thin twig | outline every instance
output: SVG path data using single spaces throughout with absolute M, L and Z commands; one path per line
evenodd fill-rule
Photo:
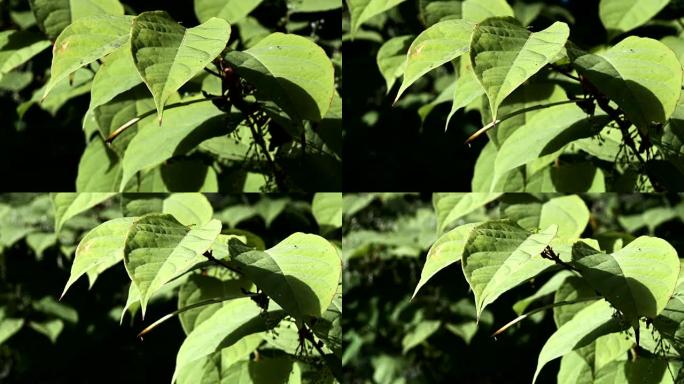
M 573 75 L 569 72 L 563 69 L 559 66 L 554 64 L 551 64 L 550 67 L 557 72 L 571 79 L 581 82 L 581 79 L 578 77 Z
M 214 298 L 202 301 L 185 307 L 177 310 L 162 317 L 141 331 L 137 336 L 137 337 L 142 339 L 143 336 L 158 326 L 162 323 L 176 315 L 198 307 L 221 302 L 233 299 L 236 297 L 231 297 L 229 298 Z
M 216 259 L 213 255 L 213 254 L 211 250 L 209 250 L 203 253 L 204 258 L 205 257 L 210 261 L 216 264 L 226 268 L 236 273 L 241 274 L 243 274 L 241 272 L 223 261 L 224 260 Z
M 270 154 L 270 153 L 263 138 L 263 135 L 258 125 L 255 120 L 251 116 L 247 116 L 247 119 L 250 130 L 254 140 L 264 154 L 274 176 L 277 186 L 279 190 L 284 190 L 286 186 L 274 161 Z
M 542 104 L 518 110 L 515 111 L 504 116 L 499 119 L 495 120 L 481 128 L 467 139 L 465 143 L 466 145 L 470 143 L 486 132 L 500 123 L 511 118 L 521 114 L 537 110 L 544 109 L 556 106 L 573 103 L 577 103 L 583 100 L 565 100 L 563 101 L 550 103 L 546 104 Z
M 142 114 L 132 119 L 121 126 L 115 130 L 106 138 L 105 143 L 110 144 L 119 136 L 126 130 L 137 123 L 141 120 L 158 112 L 155 109 Z M 222 99 L 225 97 L 219 96 L 199 99 L 176 103 L 165 106 L 164 109 L 166 110 L 189 105 L 201 102 L 217 100 L 218 99 Z
M 219 73 L 214 71 L 210 69 L 205 67 L 204 70 L 210 74 L 211 74 L 219 78 L 223 78 L 222 77 Z
M 559 302 L 540 307 L 525 314 L 519 316 L 499 329 L 490 336 L 495 337 L 499 335 L 504 332 L 512 326 L 525 319 L 539 312 L 545 311 L 545 310 L 561 306 L 570 305 L 588 301 L 597 300 L 602 298 L 600 295 L 591 297 L 580 299 L 573 301 L 567 301 Z

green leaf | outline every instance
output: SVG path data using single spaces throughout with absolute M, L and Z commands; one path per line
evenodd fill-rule
M 231 27 L 224 19 L 212 18 L 197 27 L 186 29 L 175 21 L 164 11 L 143 12 L 134 19 L 131 30 L 131 46 L 134 62 L 143 80 L 150 90 L 154 98 L 160 120 L 161 120 L 164 106 L 169 98 L 183 85 L 199 73 L 221 53 L 226 46 L 231 33 Z
M 402 350 L 404 354 L 413 348 L 419 345 L 425 341 L 441 327 L 441 321 L 435 320 L 426 320 L 418 323 L 415 327 L 405 334 L 402 340 Z
M 215 268 L 208 272 L 209 275 L 193 274 L 189 277 L 187 282 L 181 286 L 178 295 L 178 308 L 180 309 L 211 299 L 232 299 L 245 296 L 240 289 L 250 290 L 252 283 L 241 279 L 235 279 L 230 276 L 231 272 L 225 272 L 224 268 L 218 270 Z M 196 327 L 210 317 L 225 304 L 223 303 L 213 303 L 180 313 L 179 317 L 182 327 L 186 334 L 190 334 Z M 223 248 L 227 248 L 227 243 L 224 242 Z
M 442 233 L 457 220 L 496 199 L 502 194 L 500 193 L 434 193 L 432 201 L 437 218 L 437 227 L 438 233 Z
M 414 291 L 412 298 L 414 298 L 422 286 L 426 284 L 437 272 L 456 262 L 460 261 L 467 241 L 473 229 L 481 223 L 470 223 L 458 227 L 442 235 L 432 246 L 428 252 L 425 263 L 422 270 L 420 279 Z
M 499 179 L 499 183 L 493 186 L 493 181 L 495 161 L 498 152 L 495 144 L 493 140 L 489 140 L 480 153 L 476 162 L 473 177 L 471 181 L 471 186 L 473 193 L 478 193 L 487 192 L 491 190 L 495 190 L 505 192 L 521 192 L 525 190 L 525 182 L 523 172 L 519 169 L 514 170 Z
M 620 107 L 631 122 L 644 132 L 654 123 L 665 123 L 675 110 L 680 94 L 682 79 L 682 66 L 673 51 L 662 43 L 653 39 L 630 36 L 605 52 L 598 54 L 589 54 L 573 49 L 568 49 L 568 53 L 577 71 L 588 79 L 597 89 L 608 97 Z
M 590 212 L 587 206 L 579 196 L 574 195 L 554 197 L 542 205 L 537 228 L 544 228 L 553 224 L 558 224 L 558 238 L 572 239 L 579 238 L 584 231 L 590 220 Z
M 244 18 L 256 8 L 264 0 L 194 0 L 194 7 L 195 13 L 200 22 L 203 23 L 209 20 L 213 17 L 217 17 L 225 20 L 231 24 L 235 24 Z
M 342 227 L 342 193 L 315 193 L 312 204 L 312 213 L 321 228 L 325 227 L 338 228 Z
M 534 376 L 533 383 L 535 382 L 540 372 L 547 363 L 576 349 L 580 348 L 589 344 L 599 337 L 608 334 L 621 331 L 627 329 L 629 325 L 626 323 L 621 324 L 620 318 L 613 316 L 614 310 L 607 301 L 602 300 L 594 303 L 577 313 L 570 321 L 563 325 L 548 339 L 540 353 L 536 371 Z
M 578 195 L 571 195 L 555 197 L 544 202 L 525 195 L 507 196 L 500 208 L 502 216 L 512 220 L 525 229 L 532 230 L 539 228 L 544 228 L 552 224 L 558 224 L 558 237 L 562 239 L 576 239 L 580 237 L 589 222 L 590 212 L 583 200 Z
M 341 259 L 335 247 L 325 239 L 316 235 L 300 233 L 295 233 L 266 251 L 249 251 L 236 254 L 231 243 L 231 253 L 232 259 L 241 271 L 286 311 L 296 319 L 303 320 L 311 316 L 317 318 L 324 314 L 334 297 L 342 271 Z
M 667 241 L 654 237 L 640 236 L 623 248 L 612 254 L 602 253 L 583 243 L 577 243 L 573 246 L 572 253 L 573 264 L 579 269 L 586 281 L 623 313 L 630 322 L 642 316 L 654 319 L 663 311 L 674 292 L 680 271 L 680 264 L 677 252 Z
M 569 271 L 561 271 L 557 273 L 533 294 L 523 299 L 516 302 L 513 306 L 514 312 L 519 316 L 524 314 L 529 305 L 539 299 L 556 292 L 568 277 L 573 274 Z
M 634 360 L 619 361 L 615 361 L 596 371 L 594 383 L 599 384 L 626 383 L 655 384 L 670 384 L 674 383 L 673 372 L 678 372 L 667 365 L 667 360 L 659 357 L 653 358 L 644 356 Z
M 501 146 L 496 157 L 494 180 L 499 180 L 499 178 L 516 168 L 523 165 L 532 163 L 539 158 L 544 157 L 544 163 L 551 163 L 560 155 L 565 147 L 574 140 L 590 137 L 598 132 L 611 119 L 604 115 L 590 117 L 580 108 L 573 104 L 567 104 L 545 109 L 532 116 L 526 123 L 511 134 Z
M 59 232 L 64 224 L 66 222 L 71 218 L 83 212 L 84 212 L 116 195 L 116 193 L 56 193 L 52 195 L 52 201 L 54 209 L 55 227 L 55 232 Z
M 541 253 L 550 243 L 556 235 L 558 229 L 557 225 L 552 225 L 540 232 L 531 234 L 526 230 L 508 221 L 491 221 L 480 225 L 473 229 L 463 251 L 462 262 L 464 274 L 474 293 L 475 297 L 478 319 L 486 306 L 492 303 L 502 294 L 528 280 L 553 265 L 554 263 L 541 257 Z
M 518 21 L 512 18 L 490 18 L 477 25 L 473 34 L 470 49 L 470 56 L 476 76 L 483 86 L 488 97 L 494 121 L 497 117 L 498 107 L 510 94 L 552 60 L 562 51 L 569 35 L 569 28 L 565 23 L 556 22 L 545 30 L 533 33 L 522 27 Z
M 237 68 L 237 72 L 249 82 L 256 86 L 258 99 L 271 100 L 279 106 L 291 117 L 296 120 L 308 120 L 319 121 L 324 118 L 330 108 L 335 92 L 334 69 L 332 63 L 322 48 L 305 37 L 290 34 L 274 33 L 266 37 L 244 52 L 232 51 L 225 58 Z
M 221 223 L 217 220 L 213 220 L 202 226 L 190 228 L 183 225 L 170 215 L 166 214 L 151 214 L 141 218 L 135 222 L 127 236 L 124 252 L 124 263 L 131 279 L 140 292 L 140 301 L 144 317 L 148 299 L 166 283 L 183 273 L 197 263 L 206 260 L 202 255 L 205 251 L 209 249 L 221 231 Z
M 262 313 L 262 309 L 249 298 L 241 298 L 228 301 L 210 317 L 196 327 L 183 342 L 177 354 L 174 378 L 178 376 L 179 372 L 185 367 L 206 356 L 236 344 L 246 336 L 262 332 L 275 326 L 286 315 L 279 308 Z
M 445 127 L 445 131 L 447 130 L 451 119 L 456 112 L 462 108 L 466 107 L 479 98 L 484 94 L 484 90 L 476 78 L 471 64 L 467 58 L 463 57 L 461 60 L 461 64 L 460 75 L 456 82 L 452 100 L 452 106 L 446 121 Z
M 76 249 L 74 260 L 71 269 L 71 273 L 61 296 L 62 298 L 70 286 L 84 274 L 88 275 L 91 288 L 94 283 L 98 275 L 112 266 L 123 260 L 125 242 L 128 234 L 134 222 L 138 218 L 132 217 L 125 217 L 110 220 L 96 227 L 87 233 L 79 243 Z
M 10 30 L 0 32 L 0 78 L 28 61 L 51 45 L 49 41 L 45 40 L 39 35 L 29 31 L 14 31 Z
M 117 96 L 131 89 L 142 83 L 142 79 L 136 69 L 131 52 L 131 48 L 129 42 L 115 50 L 104 59 L 93 80 L 90 100 L 89 111 L 93 111 L 94 109 L 111 101 Z
M 464 19 L 473 23 L 480 23 L 488 18 L 495 17 L 514 16 L 514 11 L 506 1 L 507 0 L 465 0 L 462 4 L 462 13 Z
M 109 149 L 100 136 L 95 136 L 87 146 L 79 162 L 78 173 L 76 183 L 76 191 L 80 193 L 83 192 L 99 192 L 114 191 L 118 189 L 122 172 L 119 161 L 114 152 Z
M 318 12 L 328 11 L 341 8 L 343 3 L 338 0 L 288 0 L 287 2 L 289 8 L 293 13 Z
M 351 22 L 351 35 L 354 36 L 362 24 L 372 18 L 372 17 L 382 13 L 392 8 L 405 1 L 406 0 L 346 0 L 349 10 Z
M 395 100 L 395 104 L 407 88 L 426 73 L 468 52 L 475 24 L 461 19 L 456 19 L 440 22 L 423 31 L 412 43 L 407 53 L 403 80 Z
M 669 0 L 601 0 L 599 4 L 599 16 L 611 39 L 620 34 L 631 30 L 644 24 L 652 18 L 668 4 Z
M 261 334 L 254 334 L 244 337 L 234 344 L 217 352 L 206 356 L 201 359 L 196 360 L 177 372 L 177 384 L 191 384 L 200 383 L 204 384 L 219 383 L 235 383 L 232 376 L 236 368 L 247 364 L 251 353 L 253 353 L 262 342 L 262 338 Z
M 44 90 L 43 99 L 47 96 L 56 85 L 80 68 L 101 58 L 114 51 L 128 42 L 130 38 L 130 29 L 133 18 L 129 16 L 90 16 L 75 21 L 62 32 L 57 39 L 53 48 L 53 56 L 51 70 L 51 77 Z
M 90 16 L 107 14 L 115 16 L 124 16 L 124 8 L 118 0 L 30 0 L 31 8 L 35 16 L 37 22 L 41 29 L 47 34 L 50 39 L 54 39 L 70 24 L 82 18 Z
M 11 318 L 7 317 L 6 313 L 6 307 L 0 307 L 0 346 L 8 339 L 15 334 L 21 329 L 24 324 L 24 319 L 15 318 Z
M 51 320 L 39 321 L 29 321 L 28 326 L 37 332 L 42 334 L 46 336 L 54 344 L 55 344 L 64 327 L 64 322 L 60 319 L 49 319 Z
M 387 85 L 387 93 L 391 90 L 397 78 L 401 76 L 405 69 L 406 57 L 405 53 L 407 52 L 413 39 L 413 35 L 403 35 L 394 37 L 384 42 L 378 51 L 376 58 L 377 65 Z
M 224 114 L 209 101 L 195 103 L 167 110 L 161 125 L 151 117 L 146 118 L 139 122 L 139 132 L 128 145 L 122 161 L 123 175 L 119 188 L 123 190 L 134 175 L 138 172 L 156 167 L 172 157 L 187 153 L 200 143 L 208 138 L 218 136 L 225 132 L 225 125 Z M 149 145 L 152 141 L 156 145 Z
M 205 195 L 201 193 L 173 193 L 163 200 L 162 207 L 162 212 L 173 215 L 180 223 L 186 226 L 201 226 L 206 224 L 212 219 L 213 211 L 211 204 Z

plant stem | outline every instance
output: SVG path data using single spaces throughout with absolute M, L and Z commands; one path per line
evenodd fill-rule
M 559 302 L 543 306 L 527 313 L 519 316 L 499 329 L 490 336 L 495 337 L 499 335 L 505 331 L 512 326 L 525 319 L 539 312 L 541 312 L 551 308 L 562 306 L 575 304 L 588 301 L 597 300 L 603 298 L 600 296 L 594 296 L 586 298 L 580 299 L 573 301 L 567 301 Z
M 269 151 L 263 138 L 263 135 L 260 128 L 252 116 L 248 116 L 247 119 L 249 123 L 249 127 L 254 140 L 264 154 L 274 176 L 277 186 L 280 191 L 285 190 L 285 183 Z
M 204 252 L 203 255 L 205 257 L 210 261 L 216 264 L 226 268 L 231 271 L 239 274 L 243 274 L 240 271 L 234 268 L 222 260 L 216 259 L 210 249 L 209 251 Z
M 219 303 L 228 300 L 235 299 L 235 297 L 231 297 L 229 298 L 214 298 L 202 301 L 185 307 L 177 310 L 162 317 L 141 331 L 137 336 L 137 337 L 142 339 L 142 335 L 143 336 L 158 326 L 162 323 L 174 316 L 192 309 L 203 306 L 215 303 Z
M 107 137 L 105 141 L 107 144 L 111 144 L 114 140 L 129 128 L 137 123 L 141 120 L 156 113 L 156 110 L 152 110 L 142 114 L 132 119 L 121 126 L 114 131 Z M 164 107 L 165 111 L 166 110 L 189 105 L 201 102 L 217 100 L 218 99 L 224 99 L 220 96 L 198 99 L 182 102 L 174 103 Z
M 566 104 L 575 103 L 581 102 L 583 100 L 564 100 L 564 101 L 542 104 L 518 110 L 515 111 L 504 116 L 499 119 L 495 120 L 481 128 L 467 139 L 465 143 L 466 145 L 473 141 L 493 127 L 502 122 L 518 115 L 529 112 L 533 111 L 538 110 L 549 108 Z

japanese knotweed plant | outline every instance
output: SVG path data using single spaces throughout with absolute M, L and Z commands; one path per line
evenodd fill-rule
M 52 44 L 52 61 L 49 79 L 17 111 L 21 117 L 34 103 L 55 114 L 69 99 L 90 93 L 90 103 L 82 121 L 87 146 L 80 161 L 76 190 L 87 192 L 132 191 L 152 192 L 181 191 L 335 190 L 341 182 L 341 103 L 332 57 L 337 49 L 328 36 L 318 36 L 325 20 L 343 5 L 328 1 L 195 0 L 193 4 L 198 25 L 181 25 L 164 11 L 151 11 L 133 15 L 135 8 L 114 0 L 65 1 L 30 0 L 31 14 L 21 13 L 26 18 L 36 18 L 0 34 L 0 80 L 7 75 L 7 82 L 17 82 L 16 70 L 26 67 L 35 56 Z M 275 19 L 281 18 L 283 29 L 271 30 L 252 15 L 261 9 Z M 291 18 L 308 14 L 321 18 L 310 22 L 290 22 Z M 14 11 L 16 1 L 6 5 Z M 313 173 L 326 177 L 310 177 Z
M 150 302 L 157 296 L 178 293 L 178 309 L 152 323 L 139 333 L 141 338 L 169 319 L 177 317 L 187 336 L 178 350 L 173 381 L 179 383 L 241 382 L 247 378 L 258 383 L 334 383 L 340 376 L 341 331 L 340 318 L 342 310 L 341 285 L 342 264 L 338 246 L 317 234 L 293 233 L 267 250 L 258 235 L 239 230 L 223 228 L 222 222 L 215 218 L 207 198 L 200 194 L 174 194 L 156 204 L 156 195 L 128 197 L 121 205 L 147 212 L 138 216 L 116 217 L 96 226 L 82 238 L 76 249 L 70 276 L 61 296 L 83 275 L 87 275 L 91 285 L 102 272 L 122 262 L 131 282 L 122 318 L 129 309 L 135 313 L 139 307 L 144 318 Z M 75 215 L 111 198 L 113 193 L 54 194 L 56 228 Z M 319 194 L 314 197 L 312 212 L 322 228 L 340 228 L 342 194 Z
M 552 310 L 557 329 L 548 339 L 540 352 L 533 382 L 548 363 L 562 357 L 558 383 L 661 383 L 679 381 L 684 377 L 682 354 L 684 349 L 682 335 L 684 286 L 681 271 L 681 261 L 675 249 L 666 241 L 657 237 L 617 238 L 599 243 L 597 239 L 581 237 L 590 219 L 590 212 L 583 200 L 575 195 L 553 197 L 545 200 L 529 195 L 504 196 L 484 194 L 434 194 L 433 201 L 437 218 L 439 236 L 430 249 L 414 297 L 437 272 L 454 263 L 460 262 L 464 276 L 474 295 L 477 318 L 490 305 L 513 288 L 545 274 L 554 275 L 534 295 L 515 304 L 514 309 L 520 316 L 501 328 L 494 336 L 502 334 L 510 327 L 536 313 Z M 467 214 L 499 198 L 499 219 L 463 224 L 462 218 Z M 524 313 L 535 302 L 553 294 L 553 302 Z
M 476 140 L 488 140 L 478 158 L 471 185 L 474 192 L 505 191 L 570 192 L 583 191 L 680 190 L 684 166 L 682 126 L 684 107 L 682 97 L 682 26 L 674 22 L 650 20 L 669 3 L 663 0 L 601 0 L 598 11 L 608 39 L 604 45 L 579 47 L 569 39 L 573 28 L 595 28 L 583 23 L 584 15 L 576 16 L 551 2 L 531 2 L 495 0 L 435 1 L 421 0 L 415 4 L 425 29 L 414 35 L 397 35 L 384 42 L 377 54 L 378 66 L 387 83 L 388 93 L 400 78 L 402 83 L 392 97 L 397 101 L 411 85 L 445 64 L 454 70 L 439 73 L 455 77 L 438 97 L 418 111 L 423 119 L 438 104 L 451 101 L 451 110 L 445 120 L 447 127 L 461 109 L 479 111 L 483 127 L 470 135 L 466 144 Z M 386 11 L 403 1 L 349 1 L 351 35 L 359 34 L 361 25 L 373 16 Z M 662 25 L 667 35 L 660 40 L 628 34 L 632 30 L 648 23 Z M 468 149 L 461 143 L 455 143 L 455 148 Z M 533 23 L 543 13 L 544 21 Z

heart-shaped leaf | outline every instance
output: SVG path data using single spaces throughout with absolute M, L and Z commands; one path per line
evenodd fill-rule
M 139 292 L 142 311 L 144 316 L 147 303 L 150 297 L 166 283 L 184 272 L 197 263 L 207 260 L 201 255 L 210 248 L 220 233 L 221 227 L 220 221 L 213 220 L 202 226 L 188 228 L 177 221 L 173 216 L 166 214 L 150 214 L 141 218 L 135 222 L 127 236 L 124 253 L 124 262 L 129 275 Z
M 586 280 L 593 287 L 618 309 L 622 312 L 628 321 L 632 322 L 641 317 L 654 319 L 663 311 L 674 292 L 680 271 L 680 262 L 676 251 L 667 241 L 653 237 L 643 236 L 636 239 L 620 250 L 612 254 L 603 253 L 583 243 L 577 243 L 573 246 L 572 253 L 573 264 L 579 269 Z
M 554 224 L 537 233 L 532 233 L 509 221 L 491 221 L 480 225 L 473 229 L 463 251 L 462 264 L 464 274 L 474 293 L 475 297 L 478 319 L 485 307 L 495 301 L 500 295 L 537 275 L 554 264 L 552 261 L 542 258 L 541 253 L 551 242 L 556 235 L 558 227 Z
M 342 271 L 340 255 L 334 246 L 322 237 L 310 234 L 295 233 L 266 251 L 247 250 L 234 242 L 230 243 L 232 260 L 243 273 L 286 311 L 298 320 L 305 320 L 309 317 L 321 317 L 333 300 Z
M 226 58 L 237 68 L 238 73 L 257 87 L 257 98 L 273 101 L 294 119 L 319 121 L 324 118 L 330 108 L 335 91 L 334 70 L 332 63 L 322 48 L 306 38 L 294 34 L 273 33 L 260 41 L 254 46 L 243 52 L 234 51 L 229 53 Z
M 186 29 L 171 18 L 166 12 L 161 11 L 143 12 L 135 18 L 131 31 L 131 46 L 134 62 L 141 76 L 153 95 L 160 120 L 162 115 L 164 106 L 169 98 L 183 85 L 199 73 L 221 53 L 226 46 L 231 33 L 231 26 L 224 19 L 212 18 L 202 24 L 193 28 Z
M 679 98 L 683 75 L 682 66 L 673 51 L 661 42 L 653 39 L 630 36 L 605 52 L 598 54 L 590 54 L 574 49 L 568 49 L 568 53 L 577 71 L 588 79 L 595 87 L 618 105 L 633 124 L 643 131 L 647 129 L 654 123 L 665 123 L 675 110 Z
M 560 53 L 568 39 L 569 31 L 567 24 L 560 22 L 556 22 L 543 31 L 532 33 L 525 28 L 515 19 L 506 16 L 505 18 L 490 18 L 477 25 L 473 34 L 470 49 L 470 56 L 476 76 L 483 86 L 489 99 L 493 120 L 496 120 L 498 108 L 501 104 L 512 92 L 546 65 Z

